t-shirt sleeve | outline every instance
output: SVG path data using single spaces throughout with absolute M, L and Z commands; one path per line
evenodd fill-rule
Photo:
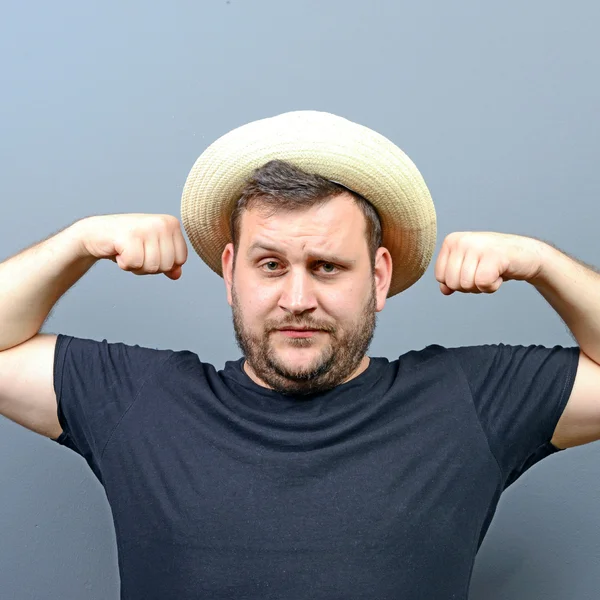
M 153 373 L 174 353 L 170 350 L 161 350 L 120 343 L 109 343 L 105 338 L 101 341 L 58 334 L 56 344 L 54 360 L 54 388 L 57 400 L 57 414 L 63 433 L 54 441 L 71 449 L 82 456 L 102 483 L 101 462 L 102 454 L 112 434 L 142 388 L 147 378 Z
M 538 461 L 559 450 L 551 442 L 554 431 L 571 394 L 579 362 L 579 347 L 564 347 L 557 345 L 551 348 L 538 345 L 523 346 L 517 345 L 493 344 L 448 349 L 458 362 L 468 382 L 474 406 L 493 453 L 503 474 L 506 488 Z

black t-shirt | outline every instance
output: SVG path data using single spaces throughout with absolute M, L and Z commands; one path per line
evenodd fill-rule
M 402 355 L 396 360 L 373 358 L 364 373 L 327 393 L 305 398 L 286 397 L 255 384 L 242 369 L 243 359 L 227 363 L 220 372 L 190 351 L 165 350 L 58 335 L 54 378 L 63 433 L 56 441 L 83 456 L 104 487 L 114 517 L 122 600 L 245 600 L 466 599 L 475 556 L 503 490 L 532 465 L 557 450 L 549 441 L 571 392 L 578 363 L 579 348 L 495 345 L 450 348 L 434 345 Z

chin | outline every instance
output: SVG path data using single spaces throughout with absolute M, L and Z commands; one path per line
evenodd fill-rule
M 275 352 L 275 360 L 288 369 L 295 371 L 300 370 L 298 371 L 312 370 L 315 366 L 321 362 L 321 352 L 316 350 L 303 350 L 300 351 L 296 350 L 284 352 Z
M 313 370 L 323 362 L 325 353 L 322 348 L 313 347 L 301 348 L 288 348 L 282 349 L 274 349 L 273 356 L 274 360 L 287 370 L 294 372 L 305 372 Z

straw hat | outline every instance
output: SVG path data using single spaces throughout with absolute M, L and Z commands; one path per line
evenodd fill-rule
M 210 268 L 222 277 L 221 256 L 226 244 L 232 241 L 229 226 L 230 216 L 244 186 L 254 169 L 273 159 L 285 160 L 305 171 L 318 174 L 357 192 L 375 206 L 382 224 L 383 244 L 392 255 L 393 269 L 388 298 L 406 289 L 421 277 L 430 263 L 436 243 L 436 213 L 429 191 L 420 172 L 404 152 L 382 135 L 366 127 L 330 113 L 309 110 L 290 112 L 252 122 L 230 131 L 211 144 L 194 163 L 185 183 L 181 204 L 182 224 L 195 251 Z

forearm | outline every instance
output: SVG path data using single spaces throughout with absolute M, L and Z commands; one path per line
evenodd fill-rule
M 98 259 L 85 253 L 81 240 L 84 219 L 76 222 L 53 236 L 11 257 L 0 264 L 0 351 L 13 347 L 28 340 L 38 333 L 53 307 L 63 294 L 71 287 L 96 263 Z
M 553 307 L 569 328 L 582 351 L 594 361 L 600 364 L 600 274 L 571 258 L 550 245 L 543 243 L 542 264 L 538 277 L 529 281 L 549 303 Z

